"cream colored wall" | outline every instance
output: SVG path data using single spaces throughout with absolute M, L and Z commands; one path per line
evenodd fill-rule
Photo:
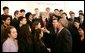
M 14 15 L 13 14 L 15 10 L 25 9 L 27 13 L 28 11 L 29 13 L 29 11 L 33 13 L 34 13 L 34 10 L 36 7 L 39 8 L 40 11 L 45 11 L 46 6 L 47 7 L 50 7 L 52 13 L 55 8 L 59 9 L 63 9 L 68 15 L 69 17 L 69 14 L 68 14 L 70 10 L 74 11 L 76 14 L 76 16 L 78 16 L 78 12 L 79 10 L 83 10 L 84 12 L 84 1 L 1 1 L 1 15 L 3 12 L 2 8 L 5 6 L 8 6 L 10 8 L 9 13 L 10 15 Z

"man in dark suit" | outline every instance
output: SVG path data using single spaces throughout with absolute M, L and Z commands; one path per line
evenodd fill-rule
M 3 9 L 3 14 L 1 16 L 1 24 L 3 24 L 2 20 L 3 20 L 5 15 L 9 15 L 11 17 L 11 21 L 12 20 L 12 16 L 10 15 L 9 14 L 9 8 L 6 6 L 4 6 Z
M 48 36 L 49 36 L 49 40 L 50 40 L 49 44 L 51 49 L 51 52 L 55 52 L 56 50 L 55 45 L 56 47 L 56 36 L 58 31 L 56 25 L 57 27 L 57 19 L 56 18 L 52 20 L 52 26 L 49 30 L 50 32 Z
M 57 27 L 59 31 L 58 32 L 56 38 L 56 52 L 71 52 L 72 50 L 72 36 L 68 29 L 67 29 L 63 27 L 64 23 L 63 19 L 60 19 L 58 22 Z

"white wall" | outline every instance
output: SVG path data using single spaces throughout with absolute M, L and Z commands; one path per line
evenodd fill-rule
M 74 11 L 76 15 L 77 16 L 78 16 L 78 12 L 79 10 L 83 10 L 84 12 L 84 1 L 1 1 L 1 15 L 3 12 L 2 8 L 5 6 L 8 6 L 9 8 L 9 14 L 12 15 L 13 15 L 14 11 L 16 10 L 25 9 L 27 13 L 28 11 L 29 13 L 29 11 L 33 13 L 34 13 L 34 10 L 36 7 L 39 8 L 40 11 L 45 11 L 46 6 L 47 7 L 50 7 L 51 9 L 51 11 L 52 13 L 55 8 L 59 9 L 63 9 L 68 15 L 69 17 L 69 14 L 68 14 L 70 10 Z

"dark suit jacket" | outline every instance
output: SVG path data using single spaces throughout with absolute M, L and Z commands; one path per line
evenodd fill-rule
M 15 18 L 14 18 L 11 23 L 11 25 L 15 27 L 16 29 L 19 25 L 19 21 Z
M 27 21 L 27 25 L 28 23 L 31 28 L 32 28 L 32 21 L 28 20 Z
M 70 32 L 65 28 L 63 28 L 57 35 L 56 39 L 57 38 L 56 42 L 57 40 L 56 45 L 56 52 L 71 52 L 72 50 L 72 36 Z

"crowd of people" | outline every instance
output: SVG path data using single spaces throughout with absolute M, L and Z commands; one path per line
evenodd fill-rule
M 1 38 L 2 52 L 80 52 L 84 51 L 84 12 L 81 10 L 79 10 L 78 15 L 80 16 L 76 17 L 75 14 L 75 12 L 71 11 L 69 13 L 70 17 L 68 19 L 67 13 L 63 11 L 65 10 L 54 9 L 54 12 L 50 12 L 50 8 L 48 6 L 45 10 L 45 12 L 40 12 L 38 8 L 34 8 L 35 14 L 30 13 L 32 12 L 27 12 L 23 9 L 17 10 L 15 10 L 14 15 L 14 17 L 10 15 L 9 14 L 9 7 L 5 6 L 3 8 L 3 14 L 1 16 Z

